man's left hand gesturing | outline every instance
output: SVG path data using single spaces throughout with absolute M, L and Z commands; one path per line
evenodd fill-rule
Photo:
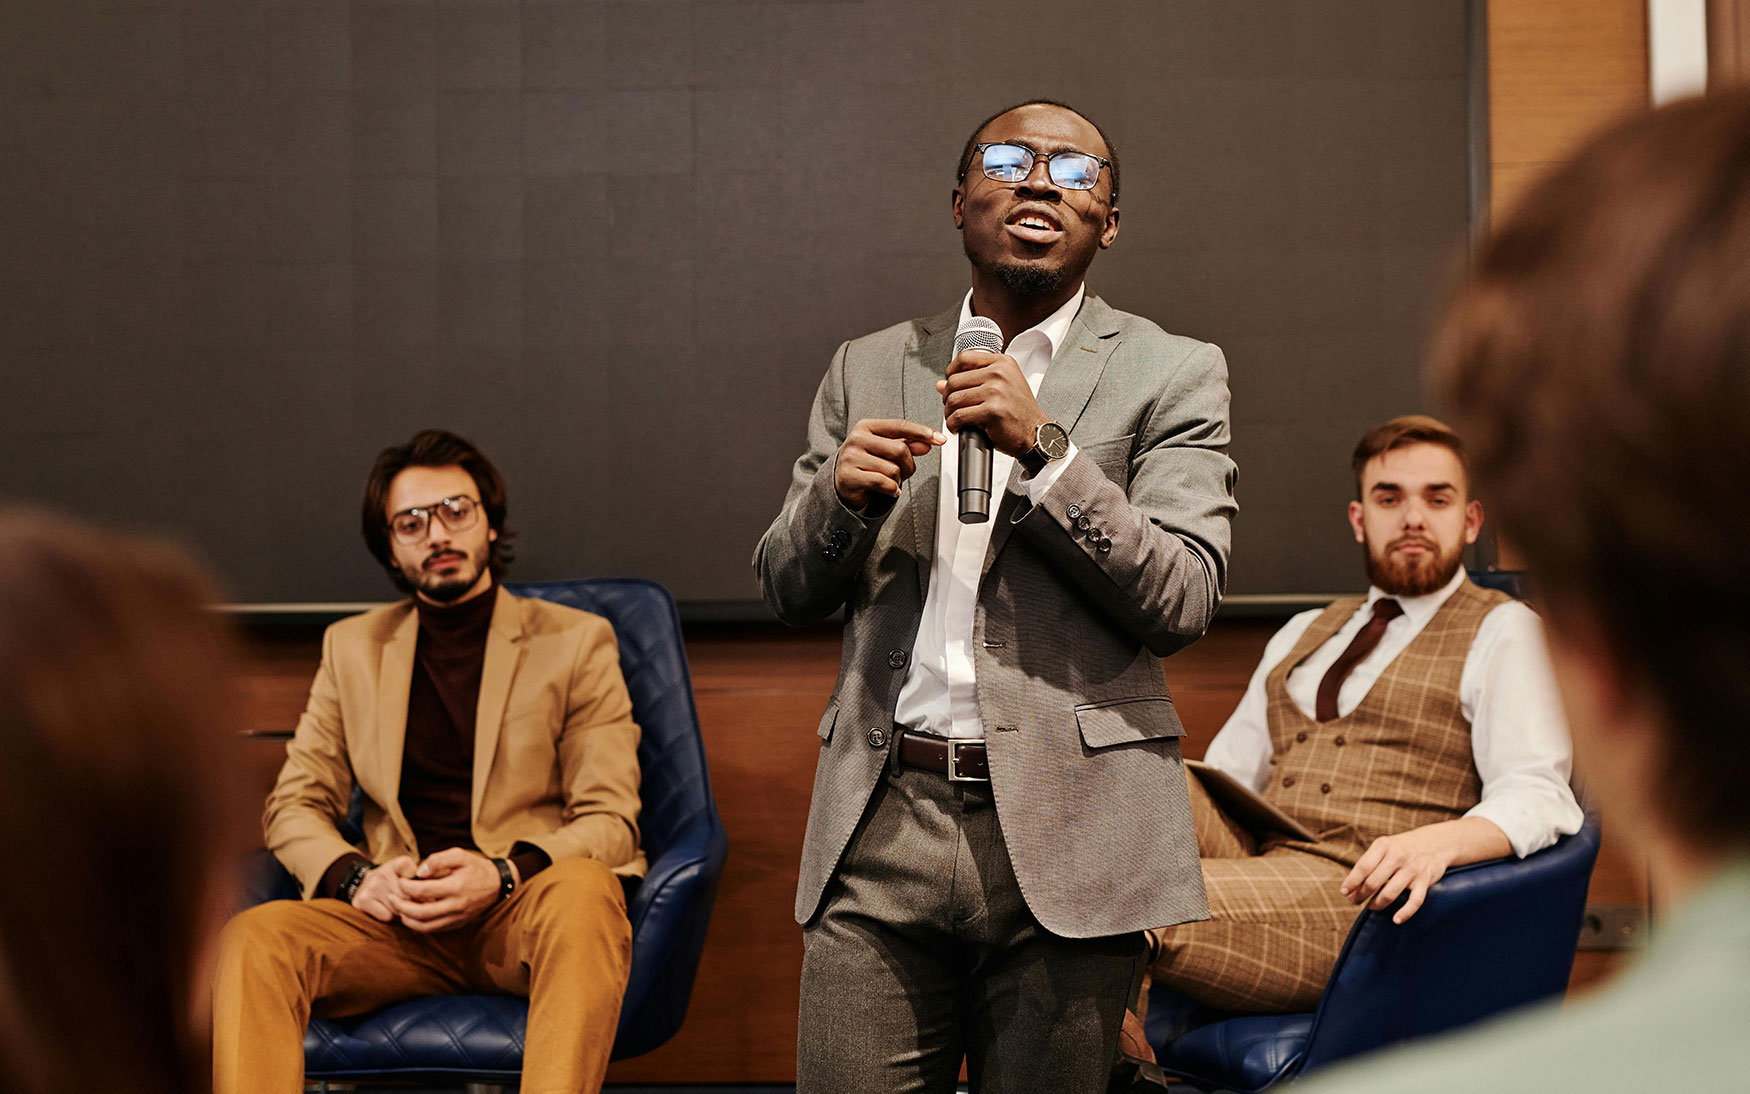
M 981 350 L 967 350 L 958 355 L 948 366 L 946 380 L 936 382 L 938 392 L 943 395 L 947 432 L 957 432 L 966 428 L 980 428 L 989 438 L 993 448 L 1017 459 L 1036 445 L 1038 427 L 1049 420 L 1013 357 Z
M 479 917 L 498 902 L 501 883 L 497 866 L 483 854 L 458 848 L 451 848 L 426 857 L 413 876 L 402 883 L 405 899 L 398 904 L 401 922 L 410 929 L 424 933 L 433 933 L 460 926 Z M 514 877 L 517 869 L 513 863 L 511 867 Z

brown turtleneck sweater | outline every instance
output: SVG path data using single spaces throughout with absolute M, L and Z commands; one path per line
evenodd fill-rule
M 476 719 L 486 643 L 497 599 L 496 584 L 483 593 L 455 605 L 435 605 L 416 597 L 414 601 L 419 620 L 414 670 L 409 698 L 398 799 L 422 856 L 454 847 L 478 851 L 471 834 L 471 800 Z M 523 882 L 551 863 L 547 853 L 527 843 L 518 843 L 511 857 Z M 325 872 L 318 894 L 332 897 L 351 862 L 369 860 L 357 854 L 342 857 Z

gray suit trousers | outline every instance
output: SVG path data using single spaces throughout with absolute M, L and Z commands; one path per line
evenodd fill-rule
M 941 774 L 902 767 L 882 777 L 814 917 L 805 926 L 797 1094 L 952 1094 L 964 1053 L 972 1091 L 999 1094 L 1098 1094 L 1106 1089 L 1124 1009 L 1146 951 L 1141 933 L 1073 940 L 1048 933 L 1027 908 L 1013 870 L 988 783 L 951 783 Z

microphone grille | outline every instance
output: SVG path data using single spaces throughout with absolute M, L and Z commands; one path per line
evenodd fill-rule
M 981 316 L 970 316 L 957 330 L 954 347 L 954 356 L 970 349 L 977 349 L 995 353 L 1002 353 L 1003 343 L 1002 334 L 999 326 L 991 319 Z

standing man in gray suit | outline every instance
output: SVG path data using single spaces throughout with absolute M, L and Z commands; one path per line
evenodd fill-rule
M 819 389 L 784 508 L 760 542 L 754 561 L 766 600 L 788 623 L 817 621 L 848 605 L 840 678 L 819 726 L 821 746 L 795 908 L 804 929 L 798 1092 L 952 1091 L 963 1053 L 974 1090 L 1068 1094 L 1103 1090 L 1148 927 L 1203 918 L 1206 908 L 1178 743 L 1182 732 L 1158 660 L 1202 636 L 1224 591 L 1234 504 L 1225 362 L 1216 346 L 1168 334 L 1084 291 L 1085 269 L 1119 234 L 1117 154 L 1098 126 L 1065 105 L 1037 100 L 1000 113 L 976 129 L 962 156 L 951 208 L 971 265 L 972 291 L 952 308 L 841 345 Z M 958 433 L 973 426 L 987 433 L 993 451 L 991 520 L 964 524 L 956 518 Z M 957 327 L 976 314 L 1000 326 L 1005 352 L 952 352 Z

